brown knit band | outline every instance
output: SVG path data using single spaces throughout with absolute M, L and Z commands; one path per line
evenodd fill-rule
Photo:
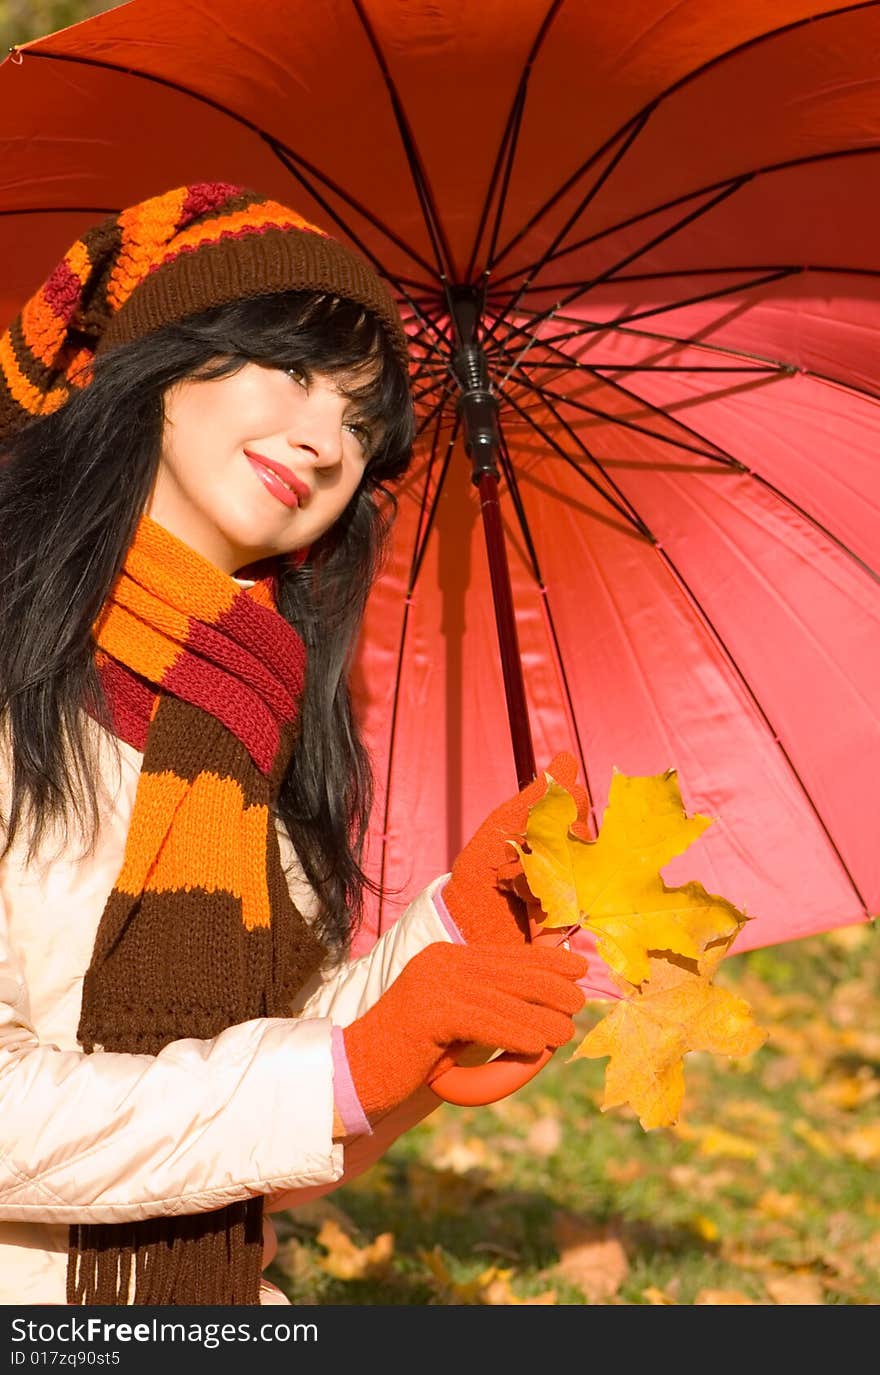
M 405 373 L 409 367 L 408 338 L 389 285 L 364 258 L 292 209 L 246 188 L 225 183 L 198 183 L 173 189 L 121 211 L 82 233 L 0 337 L 0 441 L 33 419 L 60 410 L 74 393 L 89 385 L 95 356 L 211 308 L 243 299 L 293 291 L 312 291 L 354 301 L 375 315 Z
M 338 241 L 306 231 L 267 229 L 244 240 L 227 238 L 202 246 L 197 252 L 182 254 L 151 271 L 108 324 L 95 352 L 99 354 L 144 336 L 166 324 L 247 297 L 294 290 L 312 290 L 330 293 L 363 305 L 381 320 L 404 370 L 408 365 L 407 339 L 390 290 L 368 265 Z

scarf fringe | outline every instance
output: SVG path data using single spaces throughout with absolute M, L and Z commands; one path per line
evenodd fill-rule
M 148 1220 L 131 1224 L 75 1224 L 69 1228 L 67 1303 L 73 1305 L 259 1305 L 263 1247 L 263 1198 L 256 1197 L 210 1213 Z

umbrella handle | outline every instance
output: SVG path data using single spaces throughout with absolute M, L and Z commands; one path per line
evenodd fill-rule
M 444 1070 L 429 1083 L 432 1090 L 442 1101 L 461 1106 L 477 1106 L 488 1105 L 512 1094 L 529 1082 L 549 1061 L 555 1052 L 555 1047 L 548 1047 L 538 1054 L 530 1056 L 504 1052 L 484 1064 L 473 1066 L 455 1066 Z M 530 940 L 536 943 L 558 944 L 567 938 L 573 929 L 545 928 L 529 919 Z

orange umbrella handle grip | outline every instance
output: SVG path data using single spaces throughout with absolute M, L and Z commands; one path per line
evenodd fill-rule
M 554 1054 L 554 1048 L 548 1047 L 537 1056 L 519 1056 L 506 1051 L 485 1064 L 474 1066 L 457 1066 L 444 1070 L 430 1084 L 432 1091 L 445 1102 L 463 1106 L 480 1106 L 495 1102 L 517 1091 L 539 1072 Z
M 482 1106 L 495 1102 L 515 1092 L 531 1080 L 548 1062 L 555 1052 L 553 1047 L 549 1047 L 535 1056 L 518 1055 L 511 1052 L 503 1052 L 487 1063 L 475 1066 L 456 1066 L 442 1071 L 430 1084 L 432 1091 L 445 1102 L 462 1106 Z M 531 939 L 535 942 L 559 944 L 570 935 L 569 929 L 543 928 L 530 920 Z

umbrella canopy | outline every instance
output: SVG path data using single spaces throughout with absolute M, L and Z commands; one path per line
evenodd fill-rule
M 391 560 L 371 599 L 354 684 L 380 783 L 368 862 L 394 893 L 372 912 L 362 947 L 431 876 L 444 871 L 487 811 L 517 788 L 525 756 L 544 766 L 561 747 L 577 754 L 599 827 L 614 768 L 639 776 L 676 768 L 686 808 L 715 818 L 699 845 L 663 870 L 670 885 L 695 878 L 752 915 L 734 950 L 777 943 L 861 920 L 880 909 L 880 857 L 872 804 L 880 765 L 880 463 L 880 249 L 875 229 L 880 187 L 880 6 L 800 0 L 619 0 L 488 0 L 477 6 L 455 1 L 356 0 L 242 6 L 235 0 L 137 0 L 24 48 L 2 63 L 4 189 L 0 195 L 0 309 L 8 320 L 80 232 L 99 217 L 175 185 L 209 179 L 244 183 L 286 202 L 366 254 L 394 284 L 412 340 L 421 441 L 402 491 Z M 473 469 L 480 423 L 491 432 L 503 558 L 489 557 Z M 516 643 L 499 646 L 497 601 L 508 587 Z

